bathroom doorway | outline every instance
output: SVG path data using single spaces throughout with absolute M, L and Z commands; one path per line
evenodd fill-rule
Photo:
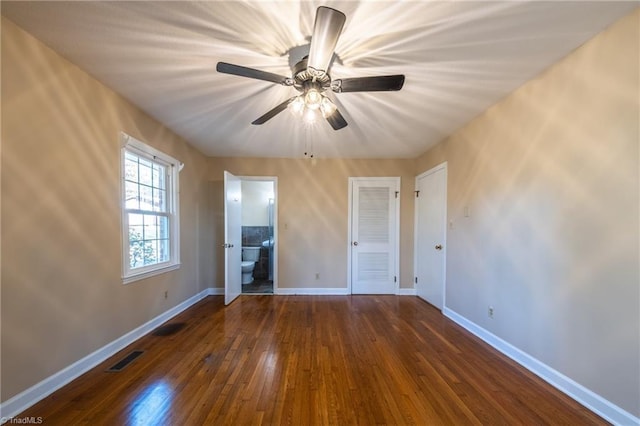
M 277 232 L 277 177 L 264 177 L 242 176 L 241 183 L 242 211 L 241 215 L 242 253 L 242 294 L 274 294 L 277 284 L 276 262 L 277 248 L 276 240 Z

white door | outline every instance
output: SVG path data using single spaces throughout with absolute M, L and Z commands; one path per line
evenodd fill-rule
M 351 264 L 351 293 L 356 294 L 397 294 L 397 278 L 399 200 L 400 178 L 350 178 L 351 188 L 350 254 Z
M 446 233 L 447 164 L 444 163 L 418 176 L 416 180 L 415 267 L 416 273 L 415 277 L 417 295 L 438 308 L 442 310 L 444 305 Z
M 226 171 L 224 173 L 224 191 L 225 195 L 224 208 L 225 234 L 225 305 L 229 304 L 242 293 L 241 274 L 241 254 L 242 249 L 241 242 L 241 179 Z

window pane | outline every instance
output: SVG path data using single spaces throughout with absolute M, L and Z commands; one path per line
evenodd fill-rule
M 130 260 L 130 268 L 140 267 L 144 265 L 144 256 L 143 243 L 139 242 L 130 242 L 130 250 L 129 254 Z
M 150 186 L 152 185 L 152 175 L 151 162 L 148 161 L 140 157 L 139 174 L 139 183 Z
M 170 260 L 169 242 L 168 238 L 169 230 L 169 222 L 168 218 L 162 216 L 134 214 L 130 214 L 129 239 L 129 248 L 130 266 L 132 269 L 155 264 L 161 262 L 166 262 Z
M 143 156 L 138 156 L 138 160 L 141 166 L 144 166 L 150 168 L 153 166 L 154 162 L 150 159 Z
M 143 253 L 144 265 L 147 265 L 156 263 L 156 241 L 144 241 L 143 246 Z
M 143 226 L 139 225 L 129 226 L 129 240 L 130 242 L 135 241 L 142 241 L 143 239 Z
M 153 195 L 152 188 L 147 186 L 140 185 L 140 209 L 144 210 L 153 211 Z
M 152 174 L 153 172 L 153 185 L 155 188 L 164 189 L 165 187 L 165 181 L 164 176 L 166 172 L 166 167 L 163 166 L 158 164 L 154 164 L 153 167 Z
M 141 225 L 143 225 L 143 215 L 130 213 L 128 215 L 128 221 L 130 226 Z
M 128 209 L 139 209 L 139 188 L 137 184 L 129 181 L 125 181 L 125 207 Z
M 168 239 L 169 237 L 169 221 L 167 217 L 161 217 L 163 216 L 159 217 L 158 218 L 158 227 L 159 231 L 158 238 L 163 239 Z
M 165 190 L 157 189 L 153 188 L 154 207 L 154 211 L 166 212 L 167 211 L 166 200 L 166 192 Z
M 129 213 L 129 220 L 130 268 L 134 268 L 151 265 L 161 262 L 165 262 L 170 260 L 169 223 L 168 217 L 151 214 L 137 214 Z
M 158 238 L 158 227 L 156 223 L 155 217 L 149 216 L 145 216 L 144 233 L 144 240 L 154 240 Z
M 163 166 L 160 170 L 161 170 L 161 172 L 159 176 L 159 179 L 157 187 L 162 189 L 166 189 L 166 183 L 167 169 L 168 168 Z
M 127 156 L 125 160 L 125 179 L 130 181 L 137 182 L 138 180 L 138 166 L 137 157 L 133 158 L 129 158 L 133 155 L 127 153 Z
M 138 161 L 138 156 L 135 154 L 129 151 L 125 151 L 125 158 L 126 160 L 130 160 L 136 162 Z
M 159 250 L 158 257 L 158 261 L 163 262 L 168 261 L 170 257 L 170 247 L 169 240 L 167 239 L 162 239 L 158 241 Z

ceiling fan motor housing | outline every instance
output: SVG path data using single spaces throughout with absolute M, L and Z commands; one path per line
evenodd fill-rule
M 307 68 L 307 57 L 305 57 L 295 65 L 293 69 L 294 83 L 294 87 L 299 91 L 305 93 L 310 89 L 314 88 L 320 92 L 331 86 L 331 79 L 328 74 L 318 77 L 311 74 Z

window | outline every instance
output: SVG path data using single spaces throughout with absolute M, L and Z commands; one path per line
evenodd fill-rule
M 124 143 L 122 151 L 123 269 L 123 282 L 127 283 L 178 268 L 179 264 L 178 172 L 180 165 L 178 161 L 127 135 L 123 135 Z

